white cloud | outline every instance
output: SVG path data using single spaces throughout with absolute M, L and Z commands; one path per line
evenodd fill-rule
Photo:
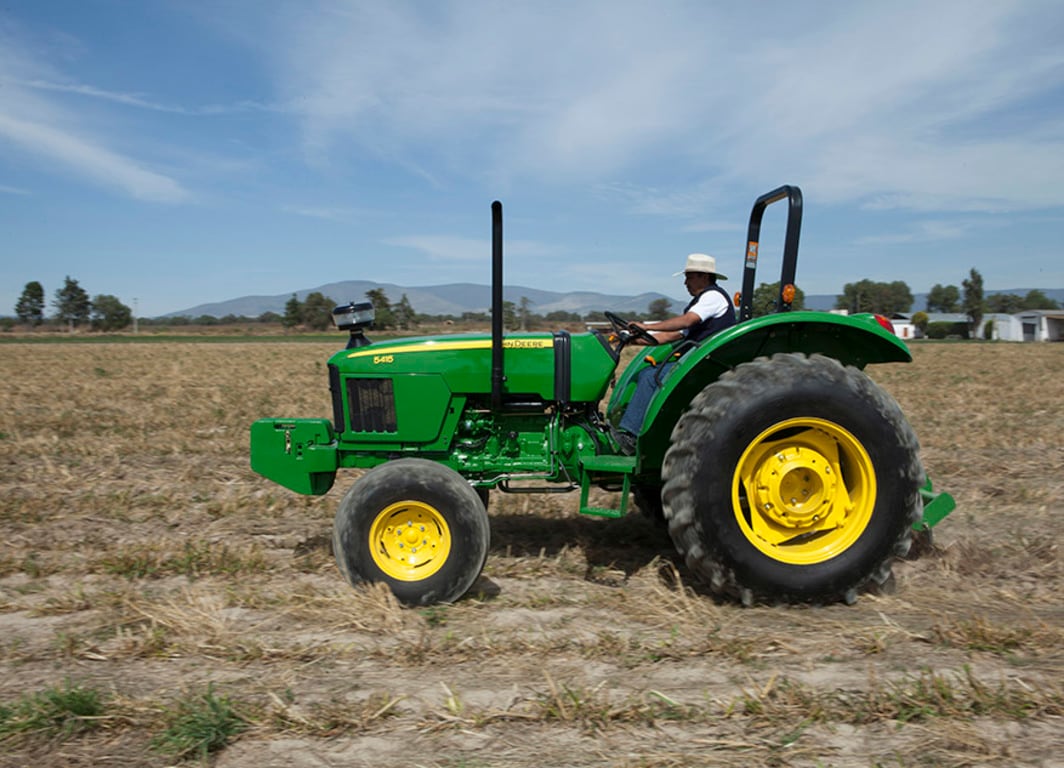
M 20 120 L 0 113 L 0 135 L 30 151 L 44 156 L 102 185 L 115 187 L 138 199 L 170 203 L 182 202 L 190 199 L 187 191 L 172 179 L 141 167 L 131 160 L 94 143 L 44 124 Z
M 298 108 L 291 105 L 279 104 L 243 99 L 227 104 L 214 104 L 187 106 L 178 104 L 168 104 L 147 98 L 140 94 L 111 91 L 83 83 L 59 82 L 39 79 L 29 80 L 18 80 L 10 78 L 0 79 L 6 87 L 14 86 L 32 90 L 75 95 L 148 111 L 188 116 L 203 116 L 230 115 L 252 113 L 279 113 L 298 112 Z
M 488 264 L 491 251 L 491 238 L 474 238 L 446 235 L 410 235 L 385 238 L 381 241 L 385 244 L 418 251 L 429 260 L 459 262 L 471 261 Z M 504 241 L 504 250 L 507 256 L 520 257 L 542 257 L 554 253 L 555 249 L 548 245 L 534 241 L 513 239 Z
M 937 242 L 947 240 L 955 240 L 964 238 L 978 228 L 978 224 L 973 222 L 964 222 L 937 220 L 920 222 L 907 226 L 905 231 L 878 235 L 871 235 L 858 238 L 854 241 L 856 245 L 886 245 L 908 243 Z
M 387 245 L 413 249 L 432 261 L 458 262 L 485 259 L 485 254 L 490 253 L 490 240 L 442 235 L 411 235 L 386 238 L 381 242 Z
M 7 29 L 0 27 L 0 81 L 3 85 L 4 100 L 0 102 L 0 133 L 9 143 L 50 162 L 57 169 L 73 173 L 98 185 L 117 189 L 137 199 L 155 202 L 176 203 L 188 200 L 190 196 L 180 183 L 166 175 L 150 169 L 134 159 L 113 149 L 94 137 L 84 128 L 80 116 L 41 96 L 34 87 L 24 84 L 42 82 L 52 77 L 53 73 L 48 65 L 39 61 L 10 36 Z
M 677 166 L 688 171 L 680 186 L 712 185 L 756 189 L 787 181 L 815 188 L 823 201 L 873 200 L 922 209 L 1008 209 L 1062 204 L 1064 195 L 1057 184 L 1064 158 L 1061 142 L 1034 131 L 1061 114 L 994 136 L 998 110 L 1043 96 L 1064 84 L 1064 68 L 1049 18 L 1060 18 L 1051 4 L 960 2 L 820 5 L 798 9 L 778 2 L 749 6 L 574 3 L 544 6 L 463 2 L 448 4 L 326 4 L 288 19 L 275 68 L 282 102 L 300 104 L 304 149 L 320 164 L 343 157 L 351 141 L 447 186 L 446 178 L 490 178 L 494 182 L 609 183 L 638 176 L 653 178 L 655 166 L 673 168 L 659 186 L 675 189 Z M 649 213 L 692 215 L 698 202 L 648 192 L 634 210 Z
M 365 213 L 357 209 L 337 207 L 303 206 L 286 205 L 281 208 L 287 213 L 309 218 L 340 222 L 352 220 Z

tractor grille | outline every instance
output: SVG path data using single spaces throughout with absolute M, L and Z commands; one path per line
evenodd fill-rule
M 343 401 L 339 370 L 336 365 L 328 364 L 329 384 L 333 410 L 333 420 L 335 432 L 342 433 L 345 429 L 343 409 Z
M 379 378 L 348 378 L 346 384 L 350 416 L 350 427 L 354 432 L 397 432 L 397 420 L 392 380 Z

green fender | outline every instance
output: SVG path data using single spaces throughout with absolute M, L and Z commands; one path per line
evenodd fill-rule
M 874 315 L 866 314 L 847 316 L 821 312 L 798 311 L 774 314 L 752 319 L 715 335 L 683 354 L 669 372 L 648 409 L 640 442 L 640 472 L 650 472 L 659 468 L 669 444 L 672 429 L 693 398 L 705 387 L 716 380 L 725 372 L 745 362 L 779 353 L 821 354 L 861 369 L 870 363 L 911 362 L 911 354 L 903 342 L 879 323 Z M 618 397 L 631 397 L 620 386 L 649 364 L 642 355 L 628 367 L 617 389 Z M 653 356 L 659 359 L 665 355 L 658 353 Z

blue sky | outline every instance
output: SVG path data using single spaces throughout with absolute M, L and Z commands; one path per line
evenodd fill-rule
M 856 279 L 905 280 L 915 292 L 962 281 L 974 266 L 989 289 L 1064 288 L 1064 3 L 967 0 L 960 2 L 562 2 L 262 0 L 15 0 L 0 5 L 0 314 L 10 314 L 27 281 L 41 281 L 50 300 L 69 274 L 91 295 L 112 293 L 147 317 L 248 294 L 280 294 L 353 278 L 413 285 L 489 281 L 490 201 L 505 204 L 506 283 L 549 289 L 684 295 L 675 273 L 690 251 L 710 251 L 737 287 L 749 208 L 758 195 L 786 182 L 802 187 L 806 205 L 797 283 L 809 294 L 836 293 Z M 783 205 L 766 213 L 760 278 L 773 279 L 782 237 Z

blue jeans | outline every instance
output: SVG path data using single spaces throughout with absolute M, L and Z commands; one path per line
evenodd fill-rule
M 618 425 L 622 429 L 634 435 L 639 435 L 642 430 L 643 421 L 651 401 L 660 383 L 665 377 L 675 362 L 667 362 L 662 365 L 648 367 L 637 374 L 636 389 Z

